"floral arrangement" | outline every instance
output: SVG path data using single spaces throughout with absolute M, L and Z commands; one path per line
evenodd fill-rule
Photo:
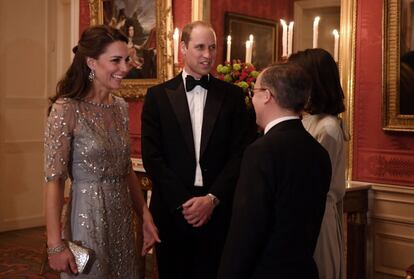
M 255 68 L 253 64 L 241 62 L 240 60 L 233 60 L 233 63 L 226 61 L 224 65 L 220 64 L 217 66 L 216 70 L 218 74 L 218 78 L 227 82 L 232 83 L 240 87 L 245 91 L 249 89 L 254 89 L 254 84 L 259 73 Z
M 217 66 L 216 70 L 218 74 L 218 78 L 222 80 L 227 82 L 232 83 L 242 88 L 245 95 L 245 102 L 248 109 L 252 106 L 251 98 L 249 97 L 248 90 L 253 90 L 256 79 L 259 74 L 259 72 L 255 70 L 255 68 L 253 64 L 241 62 L 240 60 L 233 60 L 233 62 L 226 61 L 224 65 L 220 64 Z

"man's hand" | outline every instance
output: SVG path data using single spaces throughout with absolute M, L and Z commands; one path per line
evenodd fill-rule
M 213 203 L 210 197 L 206 196 L 200 197 L 194 197 L 185 202 L 182 206 L 183 208 L 182 213 L 187 222 L 194 227 L 199 227 L 205 224 L 210 220 L 214 207 Z

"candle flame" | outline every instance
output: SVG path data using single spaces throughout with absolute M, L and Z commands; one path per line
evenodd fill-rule
M 254 37 L 252 34 L 250 34 L 249 39 L 249 41 L 253 43 Z

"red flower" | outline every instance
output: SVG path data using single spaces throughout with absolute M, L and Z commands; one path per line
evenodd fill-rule
M 240 80 L 244 80 L 243 81 L 248 77 L 248 73 L 244 72 L 242 72 L 240 76 Z

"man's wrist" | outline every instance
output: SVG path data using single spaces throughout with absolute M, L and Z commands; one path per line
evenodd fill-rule
M 217 207 L 215 206 L 219 205 L 220 201 L 216 196 L 210 193 L 209 194 L 208 192 L 207 197 L 209 197 L 213 205 L 213 206 Z

